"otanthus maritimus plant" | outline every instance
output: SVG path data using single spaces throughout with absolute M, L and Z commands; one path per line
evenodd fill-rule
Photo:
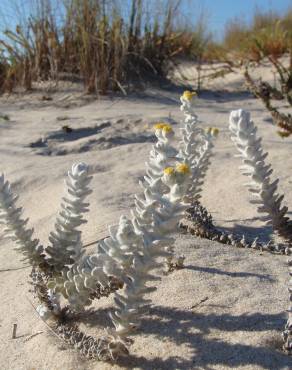
M 81 240 L 81 234 L 78 228 L 84 222 L 83 213 L 87 210 L 88 204 L 84 202 L 86 196 L 91 192 L 88 187 L 91 178 L 88 173 L 88 166 L 83 163 L 73 165 L 68 174 L 67 187 L 67 196 L 63 199 L 62 210 L 56 220 L 55 229 L 50 235 L 51 246 L 43 248 L 37 239 L 32 239 L 33 230 L 25 227 L 28 221 L 21 218 L 22 209 L 15 206 L 17 197 L 13 195 L 9 182 L 4 180 L 4 176 L 0 176 L 0 222 L 5 225 L 4 233 L 6 237 L 10 238 L 19 245 L 18 249 L 37 271 L 32 273 L 32 277 L 37 276 L 35 280 L 35 291 L 45 305 L 51 299 L 56 300 L 56 296 L 51 295 L 53 290 L 56 294 L 61 293 L 69 302 L 72 308 L 79 310 L 91 302 L 91 299 L 105 295 L 119 288 L 119 283 L 106 277 L 90 266 L 88 257 L 83 255 Z M 46 292 L 45 280 L 51 290 Z M 40 313 L 44 311 L 40 306 Z M 84 276 L 85 271 L 89 276 Z
M 182 136 L 181 147 L 179 155 L 183 160 L 190 165 L 191 171 L 191 179 L 187 195 L 188 199 L 192 202 L 191 206 L 186 212 L 185 218 L 181 222 L 181 227 L 198 236 L 214 240 L 226 244 L 228 244 L 243 248 L 249 248 L 263 250 L 268 250 L 274 252 L 283 251 L 285 248 L 279 245 L 274 245 L 271 243 L 264 244 L 260 243 L 256 240 L 248 240 L 243 236 L 239 236 L 219 230 L 213 223 L 212 217 L 204 207 L 199 202 L 201 195 L 202 186 L 206 172 L 210 163 L 210 158 L 212 154 L 213 140 L 218 134 L 219 130 L 215 128 L 209 128 L 204 131 L 198 127 L 198 120 L 194 111 L 195 105 L 195 93 L 186 91 L 181 98 L 182 103 L 181 108 L 185 116 L 184 125 L 182 129 Z
M 168 237 L 175 229 L 187 205 L 182 203 L 182 199 L 185 194 L 188 181 L 188 168 L 179 165 L 171 171 L 167 167 L 162 178 L 162 182 L 168 189 L 168 193 L 162 193 L 150 191 L 155 202 L 152 202 L 152 223 L 144 222 L 142 212 L 137 219 L 133 213 L 131 233 L 129 233 L 128 242 L 124 241 L 124 245 L 136 245 L 133 251 L 131 267 L 126 270 L 124 279 L 125 287 L 123 294 L 115 293 L 115 301 L 118 308 L 111 316 L 115 329 L 109 332 L 117 342 L 119 347 L 121 343 L 127 344 L 129 341 L 127 337 L 136 329 L 139 324 L 139 318 L 141 307 L 148 303 L 144 298 L 145 294 L 153 289 L 146 286 L 146 282 L 158 279 L 150 272 L 160 266 L 156 258 L 167 256 L 168 252 L 165 250 L 165 246 L 174 243 L 174 240 Z M 116 263 L 120 263 L 121 255 Z M 146 188 L 144 192 L 148 191 Z
M 186 90 L 180 99 L 182 104 L 180 108 L 185 117 L 183 125 L 181 129 L 182 139 L 180 143 L 180 149 L 178 157 L 182 159 L 182 161 L 190 166 L 191 172 L 191 179 L 187 195 L 189 199 L 193 203 L 197 201 L 200 197 L 201 186 L 204 181 L 204 177 L 210 163 L 210 158 L 212 154 L 213 142 L 214 138 L 218 135 L 219 130 L 215 128 L 209 128 L 208 130 L 204 130 L 198 126 L 198 118 L 195 112 L 195 99 L 196 93 L 188 91 Z
M 169 170 L 174 173 L 175 169 L 171 166 L 177 162 L 178 153 L 174 146 L 172 145 L 174 140 L 174 132 L 170 124 L 163 123 L 159 123 L 154 126 L 157 143 L 152 148 L 148 162 L 146 162 L 146 174 L 144 177 L 144 181 L 140 181 L 139 183 L 143 190 L 143 194 L 139 196 L 135 195 L 135 209 L 134 211 L 137 222 L 145 226 L 150 225 L 153 221 L 153 206 L 157 201 L 156 197 L 152 195 L 158 191 L 162 194 L 168 191 L 167 186 L 163 183 L 162 178 L 163 174 Z M 167 249 L 171 254 L 166 258 L 166 264 L 169 270 L 174 260 L 174 251 L 172 246 L 168 244 Z
M 195 112 L 195 100 L 196 92 L 185 91 L 180 99 L 182 104 L 180 108 L 184 115 L 183 127 L 181 128 L 182 138 L 180 145 L 180 150 L 178 156 L 182 161 L 190 166 L 191 172 L 191 179 L 186 196 L 191 205 L 186 211 L 185 216 L 181 221 L 180 226 L 185 229 L 202 237 L 206 237 L 211 238 L 216 237 L 220 238 L 221 234 L 212 223 L 212 219 L 205 208 L 200 204 L 199 200 L 201 196 L 202 185 L 209 165 L 212 152 L 214 138 L 218 135 L 219 130 L 215 128 L 211 128 L 204 130 L 198 126 L 198 118 Z
M 165 246 L 173 244 L 174 240 L 168 237 L 175 229 L 187 206 L 181 202 L 184 197 L 189 179 L 189 168 L 183 164 L 178 164 L 174 169 L 169 167 L 163 172 L 162 181 L 168 191 L 156 186 L 154 191 L 150 185 L 144 191 L 145 200 L 150 203 L 145 205 L 148 209 L 148 213 L 138 212 L 139 218 L 134 210 L 132 220 L 122 216 L 118 225 L 110 227 L 110 237 L 99 243 L 98 252 L 89 258 L 91 261 L 95 260 L 95 266 L 99 265 L 101 270 L 108 275 L 114 276 L 122 280 L 125 288 L 122 294 L 115 293 L 116 310 L 110 314 L 115 328 L 109 330 L 107 335 L 93 342 L 89 351 L 87 345 L 89 338 L 83 335 L 84 341 L 78 341 L 78 332 L 73 330 L 66 330 L 63 326 L 61 330 L 62 337 L 72 344 L 78 345 L 85 354 L 103 360 L 114 359 L 118 356 L 128 353 L 129 337 L 139 325 L 139 316 L 143 313 L 142 309 L 150 300 L 145 300 L 144 295 L 154 289 L 145 285 L 148 281 L 157 280 L 155 276 L 151 275 L 151 271 L 161 265 L 157 261 L 157 257 L 165 257 L 170 253 L 165 250 Z M 84 291 L 83 282 L 80 286 L 80 293 Z M 152 218 L 152 223 L 149 222 L 149 212 Z
M 190 167 L 198 154 L 198 147 L 202 144 L 204 131 L 198 127 L 198 117 L 195 112 L 195 100 L 196 94 L 195 92 L 185 91 L 180 98 L 181 103 L 180 110 L 184 113 L 184 118 L 183 125 L 181 129 L 181 135 L 182 139 L 180 143 L 179 157 L 183 159 Z
M 68 172 L 68 178 L 66 181 L 67 189 L 67 193 L 61 204 L 61 210 L 57 218 L 55 225 L 55 231 L 50 233 L 49 240 L 51 242 L 51 246 L 47 247 L 46 251 L 49 255 L 48 263 L 54 267 L 58 271 L 62 271 L 64 267 L 72 265 L 81 258 L 83 253 L 81 239 L 81 232 L 77 229 L 80 225 L 87 222 L 82 215 L 88 211 L 89 204 L 84 202 L 85 198 L 92 192 L 88 186 L 92 178 L 88 173 L 88 166 L 83 163 L 73 164 L 71 171 Z
M 36 308 L 42 320 L 54 320 L 56 333 L 69 343 L 77 346 L 84 355 L 102 360 L 114 359 L 118 356 L 128 352 L 129 337 L 138 325 L 142 306 L 150 302 L 143 296 L 154 289 L 144 285 L 148 282 L 157 279 L 151 272 L 162 264 L 157 262 L 158 257 L 170 257 L 174 241 L 169 235 L 174 232 L 187 206 L 182 200 L 188 188 L 190 169 L 188 164 L 177 162 L 177 152 L 172 143 L 174 133 L 170 125 L 163 123 L 155 126 L 155 131 L 158 141 L 151 151 L 144 183 L 142 183 L 143 195 L 136 198 L 136 207 L 133 211 L 131 220 L 122 215 L 118 225 L 109 228 L 109 237 L 99 242 L 96 254 L 88 256 L 83 253 L 80 225 L 86 221 L 83 214 L 89 209 L 85 199 L 91 191 L 88 186 L 91 179 L 88 166 L 83 163 L 73 165 L 66 182 L 67 193 L 63 200 L 55 225 L 55 230 L 51 232 L 49 238 L 51 245 L 46 248 L 39 247 L 38 241 L 30 240 L 32 231 L 24 229 L 26 223 L 20 219 L 20 212 L 14 204 L 15 199 L 3 177 L 1 189 L 1 221 L 9 225 L 10 229 L 15 231 L 15 237 L 20 239 L 21 252 L 29 257 L 30 261 L 35 267 L 31 275 L 36 293 L 42 304 Z M 115 293 L 116 310 L 110 314 L 115 329 L 109 329 L 105 336 L 96 340 L 80 332 L 76 326 L 71 327 L 64 323 L 64 314 L 68 312 L 81 311 L 95 298 L 106 296 L 124 286 L 123 294 Z M 61 294 L 70 306 L 62 308 L 59 298 Z
M 257 137 L 257 130 L 250 118 L 250 113 L 243 110 L 231 111 L 229 125 L 233 140 L 240 154 L 239 155 L 243 160 L 244 165 L 240 167 L 242 173 L 251 179 L 251 183 L 247 184 L 249 190 L 256 198 L 251 200 L 251 203 L 258 205 L 258 212 L 266 214 L 260 218 L 271 225 L 276 233 L 290 243 L 292 242 L 292 223 L 286 215 L 288 208 L 281 205 L 284 197 L 285 196 L 277 194 L 278 179 L 272 182 L 270 176 L 273 171 L 270 164 L 264 163 L 268 153 L 264 153 L 261 144 L 262 139 Z
M 250 113 L 242 110 L 231 111 L 229 125 L 233 140 L 243 159 L 244 166 L 241 167 L 243 174 L 249 176 L 253 182 L 248 184 L 250 192 L 256 196 L 252 203 L 258 204 L 258 211 L 267 215 L 261 218 L 273 227 L 273 229 L 278 235 L 284 239 L 287 244 L 285 250 L 286 254 L 292 254 L 292 221 L 286 216 L 287 212 L 287 207 L 282 207 L 281 204 L 284 197 L 277 194 L 277 187 L 279 180 L 271 182 L 270 177 L 273 171 L 270 165 L 266 165 L 265 160 L 268 154 L 263 152 L 261 145 L 261 138 L 257 138 L 257 130 L 250 118 Z M 290 280 L 289 283 L 289 295 L 290 305 L 288 311 L 288 318 L 283 335 L 284 344 L 283 348 L 288 354 L 292 355 L 292 261 L 291 257 L 289 257 L 288 264 Z
M 176 264 L 171 263 L 174 244 L 174 234 L 179 223 L 191 205 L 194 213 L 189 218 L 193 223 L 196 234 L 239 247 L 263 248 L 257 241 L 250 243 L 244 237 L 240 239 L 219 230 L 212 224 L 212 218 L 198 201 L 205 173 L 208 167 L 214 138 L 219 130 L 211 128 L 204 131 L 197 127 L 198 122 L 194 109 L 194 93 L 185 92 L 181 98 L 182 110 L 185 115 L 181 146 L 179 153 L 174 146 L 174 132 L 171 126 L 165 123 L 155 124 L 155 134 L 158 140 L 151 150 L 147 165 L 147 172 L 141 185 L 143 190 L 142 195 L 136 196 L 135 207 L 130 218 L 122 215 L 117 225 L 109 226 L 109 237 L 97 243 L 97 251 L 91 255 L 84 253 L 80 227 L 85 221 L 84 214 L 89 209 L 85 199 L 91 191 L 89 185 L 91 178 L 88 166 L 84 163 L 74 164 L 68 174 L 67 193 L 61 205 L 61 210 L 57 218 L 54 231 L 50 233 L 50 246 L 44 249 L 37 240 L 32 239 L 32 230 L 26 230 L 26 221 L 21 219 L 21 209 L 17 208 L 9 184 L 0 177 L 0 222 L 7 226 L 6 234 L 17 240 L 20 250 L 34 267 L 31 275 L 36 293 L 41 302 L 37 309 L 39 314 L 62 339 L 73 345 L 85 356 L 101 360 L 114 360 L 123 355 L 128 354 L 131 337 L 139 326 L 142 314 L 151 302 L 146 295 L 156 288 L 149 284 L 159 279 L 154 272 L 166 257 L 169 266 L 182 266 L 183 257 L 178 258 Z M 268 212 L 270 219 L 281 233 L 290 229 L 290 223 L 285 217 L 286 209 L 280 207 L 282 198 L 274 194 L 278 183 L 269 183 L 270 168 L 263 163 L 265 157 L 248 116 L 241 112 L 232 114 L 231 127 L 235 140 L 247 167 L 246 172 L 253 178 L 252 192 L 259 197 L 262 211 Z M 77 314 L 94 300 L 110 294 L 114 296 L 115 308 L 110 314 L 113 326 L 107 329 L 104 335 L 96 339 L 81 332 L 77 325 L 67 319 L 79 319 Z M 292 320 L 290 316 L 284 334 L 286 351 L 292 351 Z M 66 306 L 61 306 L 61 294 L 65 300 Z
M 144 178 L 146 184 L 151 184 L 151 189 L 155 190 L 154 187 L 164 187 L 161 181 L 161 177 L 164 169 L 174 163 L 176 159 L 177 151 L 173 145 L 174 137 L 174 133 L 173 129 L 170 124 L 164 123 L 158 123 L 154 125 L 155 135 L 157 139 L 156 143 L 152 148 L 150 152 L 149 159 L 146 165 L 147 169 Z M 143 187 L 143 183 L 139 184 Z

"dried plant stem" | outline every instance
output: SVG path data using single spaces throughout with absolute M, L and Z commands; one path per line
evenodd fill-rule
M 202 205 L 198 202 L 191 204 L 193 206 L 186 211 L 186 215 L 180 222 L 180 227 L 193 235 L 203 238 L 216 241 L 220 243 L 234 246 L 238 248 L 249 248 L 254 250 L 265 251 L 276 254 L 289 254 L 289 249 L 286 245 L 280 244 L 275 244 L 271 242 L 265 243 L 261 243 L 257 241 L 257 238 L 253 240 L 246 238 L 243 234 L 243 236 L 225 232 L 217 228 L 213 223 L 212 217 Z
M 269 92 L 263 89 L 254 82 L 250 75 L 247 67 L 246 67 L 244 75 L 246 83 L 250 91 L 258 98 L 262 101 L 266 108 L 271 114 L 274 120 L 275 124 L 288 133 L 292 135 L 292 115 L 288 114 L 281 113 L 276 107 L 272 106 Z

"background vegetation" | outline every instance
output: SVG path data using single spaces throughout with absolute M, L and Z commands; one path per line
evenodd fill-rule
M 30 12 L 25 15 L 19 13 L 19 22 L 14 29 L 6 29 L 0 43 L 0 90 L 5 91 L 12 91 L 16 86 L 21 85 L 27 90 L 31 90 L 33 81 L 58 80 L 69 76 L 79 78 L 83 81 L 86 92 L 106 94 L 110 90 L 121 90 L 125 93 L 130 84 L 148 75 L 163 75 L 167 73 L 168 62 L 172 59 L 179 56 L 194 56 L 200 53 L 206 36 L 202 22 L 196 25 L 183 18 L 182 12 L 183 0 L 131 0 L 130 2 L 113 0 L 63 0 L 57 2 L 58 8 L 53 0 L 35 0 Z
M 0 38 L 0 92 L 12 92 L 15 88 L 20 86 L 27 90 L 32 90 L 34 82 L 52 81 L 56 87 L 59 81 L 66 79 L 83 81 L 85 92 L 104 94 L 116 90 L 126 93 L 131 86 L 154 76 L 166 76 L 171 65 L 171 61 L 184 58 L 197 62 L 198 76 L 203 62 L 225 61 L 232 66 L 241 66 L 251 62 L 258 63 L 268 56 L 280 74 L 281 68 L 277 62 L 284 53 L 290 54 L 290 65 L 284 74 L 288 71 L 289 76 L 284 79 L 290 78 L 292 67 L 292 10 L 288 10 L 283 17 L 272 11 L 265 12 L 255 11 L 252 21 L 247 23 L 238 18 L 232 20 L 227 24 L 223 41 L 219 43 L 214 41 L 208 29 L 208 19 L 207 14 L 200 13 L 193 22 L 185 16 L 183 11 L 191 6 L 196 9 L 196 0 L 82 0 L 28 0 L 25 8 L 17 8 L 15 1 L 15 24 L 10 22 Z M 283 70 L 281 78 L 283 83 Z
M 281 16 L 275 12 L 272 11 L 264 12 L 257 10 L 254 15 L 251 24 L 246 24 L 238 18 L 232 20 L 227 24 L 222 48 L 228 56 L 241 61 L 246 61 L 246 60 L 258 62 L 265 56 L 270 56 L 277 58 L 287 52 L 291 52 L 292 42 L 292 10 L 288 10 L 284 16 Z

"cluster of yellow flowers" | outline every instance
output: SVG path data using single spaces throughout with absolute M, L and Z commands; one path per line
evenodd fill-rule
M 173 167 L 168 167 L 164 169 L 164 174 L 169 175 L 176 174 L 174 173 L 184 174 L 188 174 L 190 173 L 190 169 L 188 165 L 184 163 L 178 163 L 175 168 Z
M 208 134 L 210 134 L 216 137 L 216 135 L 217 137 L 219 133 L 219 129 L 214 127 L 210 127 L 208 128 L 204 131 Z
M 174 131 L 173 130 L 170 124 L 165 123 L 161 122 L 163 123 L 158 123 L 154 125 L 154 130 L 161 130 L 165 133 L 169 133 Z
M 185 91 L 182 96 L 184 99 L 191 101 L 193 98 L 193 97 L 197 96 L 197 93 L 195 92 L 189 91 Z

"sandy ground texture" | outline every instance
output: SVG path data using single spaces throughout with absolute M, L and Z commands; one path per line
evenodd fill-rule
M 83 359 L 52 335 L 36 314 L 30 302 L 34 302 L 28 284 L 30 269 L 14 250 L 12 242 L 1 240 L 0 261 L 0 370 L 9 370 L 166 369 L 292 369 L 292 360 L 280 351 L 282 330 L 286 319 L 285 309 L 288 305 L 286 257 L 231 247 L 179 233 L 176 245 L 176 253 L 186 255 L 185 268 L 163 277 L 151 297 L 154 306 L 142 318 L 142 326 L 137 334 L 129 357 L 120 360 L 115 364 L 100 363 Z M 0 98 L 0 113 L 9 115 L 10 120 L 0 119 L 0 169 L 13 184 L 13 188 L 20 196 L 19 205 L 23 205 L 37 236 L 46 246 L 63 194 L 64 177 L 73 163 L 83 161 L 91 165 L 93 175 L 88 222 L 83 228 L 83 239 L 85 244 L 107 235 L 107 225 L 116 223 L 121 214 L 128 215 L 133 204 L 134 194 L 141 192 L 138 183 L 145 171 L 144 163 L 154 140 L 151 124 L 163 120 L 169 120 L 178 135 L 182 116 L 179 110 L 179 96 L 183 91 L 183 87 L 163 86 L 124 97 L 106 98 L 95 100 L 75 91 L 50 93 L 48 97 L 36 92 L 29 95 L 4 97 Z M 279 191 L 285 194 L 285 205 L 292 205 L 292 186 L 291 169 L 292 138 L 283 140 L 276 135 L 277 130 L 271 123 L 270 117 L 261 104 L 245 91 L 243 79 L 231 73 L 219 81 L 214 81 L 213 90 L 201 94 L 197 101 L 197 111 L 203 127 L 214 126 L 221 130 L 216 142 L 213 159 L 204 184 L 202 202 L 212 214 L 216 224 L 225 229 L 266 240 L 271 230 L 258 220 L 255 207 L 248 202 L 249 196 L 244 184 L 247 180 L 239 172 L 240 159 L 234 157 L 236 151 L 228 133 L 228 117 L 230 110 L 240 108 L 249 109 L 262 137 L 264 148 L 270 152 L 268 159 L 274 169 L 274 177 L 280 179 Z M 103 328 L 110 324 L 107 313 L 113 306 L 112 297 L 95 303 L 91 312 L 81 318 L 82 326 L 87 332 L 97 336 L 103 333 Z M 13 324 L 17 324 L 17 338 L 12 340 Z M 90 247 L 87 253 L 93 253 L 95 247 Z M 187 67 L 185 73 L 191 73 L 191 67 Z

